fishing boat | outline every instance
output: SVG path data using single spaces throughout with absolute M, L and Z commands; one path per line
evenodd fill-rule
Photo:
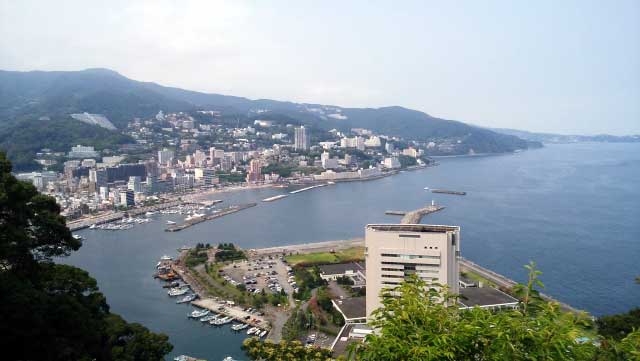
M 208 322 L 216 318 L 217 318 L 217 316 L 213 314 L 212 314 L 205 316 L 201 318 L 200 319 L 201 322 Z
M 198 296 L 194 294 L 191 294 L 187 295 L 181 299 L 175 302 L 178 304 L 187 303 L 192 301 L 196 299 L 197 297 Z
M 248 327 L 248 324 L 238 324 L 231 326 L 231 328 L 234 331 L 240 331 Z
M 220 315 L 215 315 L 215 317 L 210 320 L 209 323 L 211 325 L 215 325 L 215 323 L 220 319 L 224 317 Z
M 188 289 L 186 288 L 173 288 L 168 291 L 168 295 L 172 297 L 179 296 L 186 294 L 188 291 Z
M 200 318 L 208 315 L 211 312 L 208 310 L 195 310 L 191 312 L 188 317 L 193 318 Z
M 234 319 L 231 317 L 227 317 L 229 316 L 222 318 L 216 320 L 213 324 L 213 325 L 218 326 L 220 326 L 231 322 Z
M 176 281 L 168 283 L 162 286 L 162 288 L 178 288 L 180 285 L 180 283 Z

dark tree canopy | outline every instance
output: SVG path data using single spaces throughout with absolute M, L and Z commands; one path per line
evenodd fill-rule
M 166 335 L 152 333 L 141 325 L 128 323 L 118 316 L 110 313 L 105 297 L 100 293 L 95 280 L 86 271 L 72 266 L 53 263 L 52 258 L 65 256 L 80 248 L 81 242 L 73 238 L 53 198 L 39 194 L 33 185 L 17 180 L 11 173 L 11 164 L 0 151 L 0 336 L 0 346 L 3 351 L 2 360 L 122 360 L 141 361 L 161 360 L 172 348 Z

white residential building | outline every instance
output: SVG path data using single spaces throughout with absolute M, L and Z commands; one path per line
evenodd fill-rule
M 295 128 L 294 139 L 294 149 L 297 150 L 308 150 L 309 148 L 309 138 L 308 129 L 303 126 L 302 126 L 298 128 Z

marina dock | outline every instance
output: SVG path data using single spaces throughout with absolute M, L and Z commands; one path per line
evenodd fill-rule
M 132 210 L 118 212 L 114 212 L 97 216 L 71 221 L 67 223 L 67 227 L 73 232 L 82 229 L 90 227 L 92 225 L 98 225 L 119 220 L 127 216 L 132 217 L 143 214 L 147 212 L 153 212 L 182 205 L 191 204 L 199 204 L 201 203 L 178 201 L 172 201 L 151 206 L 131 209 Z M 212 204 L 216 204 L 222 202 L 221 200 L 217 200 L 209 202 Z
M 249 203 L 247 204 L 234 205 L 223 209 L 217 212 L 212 214 L 194 218 L 191 219 L 182 224 L 176 225 L 172 225 L 166 228 L 165 231 L 170 232 L 176 232 L 188 228 L 192 226 L 206 221 L 211 220 L 225 216 L 257 205 L 257 203 Z

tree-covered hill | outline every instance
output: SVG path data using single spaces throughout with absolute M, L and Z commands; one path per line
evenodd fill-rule
M 131 143 L 135 141 L 128 136 L 122 134 L 118 131 L 114 131 L 68 118 L 60 120 L 55 119 L 51 120 L 27 119 L 13 122 L 5 127 L 0 127 L 0 149 L 6 152 L 8 157 L 13 162 L 15 171 L 27 171 L 40 168 L 34 161 L 35 154 L 43 148 L 47 148 L 59 152 L 67 152 L 73 146 L 79 144 L 92 145 L 97 149 L 117 149 L 120 144 Z
M 200 109 L 215 110 L 242 117 L 261 116 L 265 111 L 270 113 L 272 118 L 277 116 L 288 117 L 326 129 L 336 128 L 345 131 L 354 128 L 366 128 L 380 134 L 402 137 L 410 140 L 437 141 L 449 145 L 434 151 L 434 154 L 453 154 L 509 152 L 539 144 L 526 141 L 512 135 L 501 134 L 460 122 L 433 117 L 423 112 L 396 106 L 377 108 L 344 108 L 336 106 L 315 104 L 303 104 L 265 99 L 252 100 L 241 97 L 204 93 L 163 86 L 155 83 L 134 81 L 108 69 L 89 69 L 82 71 L 60 72 L 20 72 L 0 71 L 0 124 L 24 116 L 48 116 L 62 119 L 72 113 L 84 112 L 104 114 L 118 127 L 123 128 L 133 117 L 149 117 L 161 110 L 168 112 Z

